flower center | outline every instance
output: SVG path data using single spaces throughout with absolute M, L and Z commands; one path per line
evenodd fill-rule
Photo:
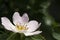
M 16 25 L 17 30 L 27 30 L 28 28 L 26 26 Z

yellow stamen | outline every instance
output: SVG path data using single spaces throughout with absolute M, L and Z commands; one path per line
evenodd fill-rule
M 27 30 L 28 28 L 24 26 L 18 25 L 16 25 L 17 29 L 18 30 Z

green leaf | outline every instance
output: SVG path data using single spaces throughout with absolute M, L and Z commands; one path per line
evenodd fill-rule
M 36 35 L 34 36 L 30 37 L 34 40 L 47 40 L 41 35 Z
M 4 34 L 0 34 L 0 40 L 6 40 L 6 39 L 8 36 L 5 32 Z
M 11 36 L 6 39 L 8 40 L 20 40 L 20 35 L 16 33 L 14 33 L 10 35 Z
M 53 37 L 58 40 L 60 40 L 60 34 L 55 32 L 53 32 Z
M 6 39 L 9 40 L 25 40 L 25 38 L 24 34 L 14 33 L 13 33 Z
M 30 37 L 26 37 L 25 40 L 32 40 L 32 38 Z
M 26 37 L 25 40 L 47 40 L 41 35 L 34 35 L 36 36 Z
M 6 30 L 4 29 L 2 25 L 0 25 L 0 40 L 7 40 L 5 39 L 9 36 Z
M 60 26 L 58 26 L 54 28 L 54 31 L 58 33 L 60 33 Z

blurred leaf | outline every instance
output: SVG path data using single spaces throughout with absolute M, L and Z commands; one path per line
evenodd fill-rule
M 47 9 L 50 5 L 50 1 L 45 1 L 47 2 L 41 2 L 43 3 L 39 6 L 43 7 L 43 9 Z
M 8 40 L 20 40 L 20 35 L 16 33 L 12 33 L 7 39 Z
M 30 37 L 34 40 L 47 40 L 41 35 L 37 35 L 35 36 Z
M 55 32 L 53 32 L 53 37 L 58 40 L 60 40 L 60 34 Z
M 2 28 L 4 27 L 0 25 L 0 40 L 6 40 L 6 37 L 8 37 L 7 32 L 4 32 L 6 31 Z
M 25 40 L 25 38 L 24 34 L 14 33 L 13 33 L 6 39 L 9 40 Z
M 26 37 L 25 40 L 47 40 L 41 35 L 34 35 L 36 36 Z
M 44 21 L 46 25 L 51 26 L 52 25 L 52 21 L 54 21 L 49 17 L 43 17 Z
M 58 26 L 54 28 L 54 31 L 58 33 L 60 33 L 60 26 Z
M 5 32 L 4 34 L 0 34 L 0 40 L 6 40 L 6 39 L 8 36 Z
M 43 9 L 39 11 L 42 12 L 45 16 L 49 16 L 48 12 L 48 8 L 50 5 L 50 1 L 46 1 L 48 2 L 44 2 L 40 5 L 42 8 Z
M 25 40 L 32 40 L 32 38 L 30 37 L 26 37 Z

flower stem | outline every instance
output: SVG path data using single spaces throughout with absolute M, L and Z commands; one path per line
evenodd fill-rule
M 20 40 L 24 40 L 25 38 L 24 34 L 21 33 L 20 36 Z

